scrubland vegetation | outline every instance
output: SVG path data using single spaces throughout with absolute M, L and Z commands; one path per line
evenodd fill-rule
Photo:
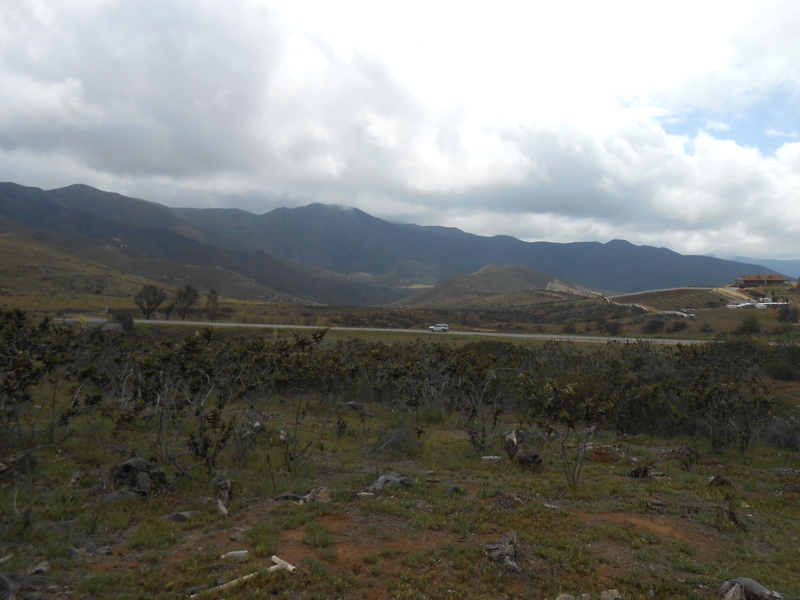
M 282 337 L 222 333 L 212 328 L 168 335 L 137 329 L 129 333 L 65 326 L 15 310 L 4 312 L 0 329 L 0 557 L 9 557 L 2 571 L 24 571 L 46 559 L 51 567 L 43 597 L 65 593 L 87 598 L 165 598 L 200 585 L 212 585 L 262 568 L 273 553 L 300 566 L 298 573 L 265 573 L 236 589 L 239 598 L 447 598 L 553 598 L 561 592 L 597 594 L 614 587 L 626 598 L 714 598 L 718 582 L 737 575 L 755 578 L 787 595 L 798 594 L 796 555 L 800 526 L 795 518 L 800 490 L 799 406 L 800 349 L 737 336 L 712 344 L 670 347 L 623 342 L 583 347 L 566 343 L 513 344 L 491 341 L 453 345 L 430 339 L 390 343 L 355 338 L 330 340 L 325 329 Z M 501 433 L 522 429 L 528 448 L 543 459 L 532 469 L 508 459 L 501 449 Z M 485 548 L 511 531 L 517 533 L 517 568 L 490 561 Z M 409 475 L 412 486 L 366 496 L 358 494 L 380 475 L 393 471 Z M 119 465 L 134 456 L 147 462 L 148 479 L 132 487 L 119 477 Z M 235 482 L 225 515 L 213 503 L 212 477 L 218 473 Z M 323 487 L 330 491 L 330 502 L 301 505 L 272 499 Z M 237 548 L 251 551 L 248 564 L 230 564 L 219 556 Z M 715 474 L 728 483 L 711 488 L 707 480 Z M 179 522 L 171 518 L 177 510 L 188 516 Z

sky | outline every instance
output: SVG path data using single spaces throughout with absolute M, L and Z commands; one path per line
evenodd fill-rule
M 450 226 L 481 235 L 508 235 L 529 241 L 628 241 L 692 254 L 800 259 L 800 3 L 790 0 L 623 0 L 495 1 L 217 0 L 0 0 L 0 180 L 49 189 L 80 183 L 172 206 L 240 208 L 257 214 L 317 202 L 357 207 L 379 218 L 402 223 Z

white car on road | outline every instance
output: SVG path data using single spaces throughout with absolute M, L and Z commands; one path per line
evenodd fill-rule
M 448 330 L 448 325 L 446 324 L 437 324 L 429 326 L 429 331 L 434 332 L 447 332 Z

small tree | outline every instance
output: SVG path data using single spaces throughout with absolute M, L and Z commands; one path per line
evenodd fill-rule
M 219 296 L 216 290 L 212 288 L 208 292 L 206 298 L 206 310 L 207 318 L 211 320 L 211 321 L 215 321 L 218 316 L 220 307 L 219 302 Z
M 199 299 L 199 291 L 188 283 L 184 288 L 178 290 L 175 300 L 175 309 L 182 320 L 184 321 L 190 309 Z
M 613 405 L 613 401 L 601 399 L 593 395 L 589 395 L 574 382 L 560 387 L 555 380 L 549 379 L 544 382 L 544 387 L 537 402 L 541 407 L 541 412 L 534 416 L 539 425 L 557 438 L 559 442 L 563 468 L 569 487 L 575 490 L 578 486 L 581 473 L 588 451 L 589 439 L 602 417 Z M 574 448 L 574 455 L 570 455 L 570 448 Z
M 166 300 L 166 292 L 162 289 L 152 284 L 147 284 L 134 296 L 134 302 L 142 312 L 146 319 L 150 319 L 151 314 Z
M 734 332 L 735 334 L 742 335 L 755 335 L 761 331 L 761 326 L 758 317 L 754 314 L 748 314 L 743 318 Z
M 781 322 L 795 323 L 798 319 L 798 310 L 794 306 L 790 306 L 788 305 L 781 306 L 778 312 L 778 320 Z

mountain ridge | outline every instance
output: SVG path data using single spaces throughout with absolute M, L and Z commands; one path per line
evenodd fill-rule
M 773 272 L 763 266 L 703 256 L 682 255 L 664 247 L 638 246 L 626 241 L 557 243 L 551 242 L 527 242 L 505 235 L 484 237 L 451 227 L 390 223 L 356 208 L 315 203 L 295 208 L 281 207 L 259 215 L 238 209 L 173 208 L 80 184 L 48 191 L 12 183 L 0 183 L 0 222 L 5 228 L 30 231 L 93 259 L 92 248 L 115 239 L 136 248 L 149 258 L 206 268 L 220 267 L 301 302 L 360 305 L 393 303 L 411 294 L 413 286 L 439 284 L 451 277 L 475 273 L 488 265 L 516 265 L 602 293 L 625 293 L 671 287 L 731 284 L 738 277 L 749 272 Z M 147 267 L 142 263 L 138 268 L 145 275 Z

